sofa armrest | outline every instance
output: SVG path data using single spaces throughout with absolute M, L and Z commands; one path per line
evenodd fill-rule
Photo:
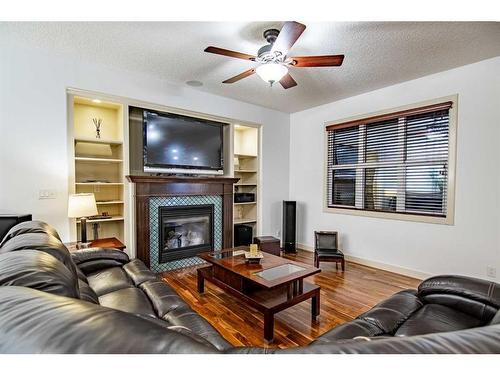
M 95 247 L 91 248 L 82 249 L 71 252 L 71 256 L 74 262 L 82 272 L 86 275 L 104 268 L 115 267 L 120 267 L 128 263 L 130 260 L 127 254 L 120 250 L 112 248 L 106 248 Z
M 352 321 L 339 325 L 317 338 L 311 345 L 319 345 L 327 343 L 337 342 L 340 340 L 352 339 L 358 336 L 371 337 L 387 335 L 393 335 L 400 325 L 419 309 L 424 305 L 417 296 L 415 290 L 402 290 L 378 304 Z
M 429 304 L 438 304 L 449 307 L 475 317 L 485 324 L 489 322 L 497 312 L 500 307 L 500 285 L 489 281 L 463 276 L 453 276 L 438 276 L 430 278 L 421 283 L 418 289 L 418 295 L 421 300 Z
M 493 282 L 470 277 L 450 275 L 432 277 L 423 281 L 418 288 L 418 295 L 421 297 L 425 297 L 431 295 L 444 295 L 449 294 L 458 296 L 492 306 L 498 310 L 500 307 L 500 285 Z
M 457 331 L 441 333 L 434 333 L 420 336 L 398 337 L 363 340 L 354 340 L 321 344 L 280 350 L 275 348 L 274 353 L 279 354 L 300 354 L 304 353 L 317 354 L 496 354 L 500 353 L 500 343 L 498 339 L 500 332 L 500 325 L 489 326 Z

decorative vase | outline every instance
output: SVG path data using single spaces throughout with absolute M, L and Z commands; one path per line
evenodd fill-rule
M 95 126 L 96 130 L 96 139 L 100 139 L 101 138 L 100 133 L 100 131 L 102 120 L 101 118 L 93 118 L 92 120 Z

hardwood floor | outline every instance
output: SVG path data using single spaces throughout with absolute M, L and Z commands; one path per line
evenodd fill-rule
M 320 264 L 322 272 L 305 280 L 321 286 L 321 305 L 320 316 L 316 322 L 312 321 L 310 301 L 301 303 L 275 315 L 275 338 L 272 344 L 266 344 L 263 337 L 263 315 L 239 300 L 229 295 L 209 282 L 205 283 L 205 294 L 199 295 L 197 291 L 196 266 L 164 273 L 160 276 L 173 287 L 192 308 L 204 317 L 230 342 L 236 346 L 278 347 L 283 348 L 306 345 L 322 334 L 339 324 L 349 321 L 399 290 L 416 287 L 420 282 L 419 280 L 382 270 L 347 262 L 345 272 L 335 270 L 335 263 L 324 263 Z M 313 253 L 301 250 L 295 255 L 286 255 L 289 259 L 313 265 Z

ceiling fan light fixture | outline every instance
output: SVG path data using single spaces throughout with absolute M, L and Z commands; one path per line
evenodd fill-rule
M 256 72 L 264 81 L 269 82 L 272 86 L 272 84 L 281 80 L 288 72 L 288 68 L 283 65 L 278 63 L 270 62 L 271 63 L 262 64 L 256 68 Z

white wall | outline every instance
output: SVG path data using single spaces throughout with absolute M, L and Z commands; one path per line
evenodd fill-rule
M 34 218 L 46 221 L 55 226 L 65 241 L 69 235 L 69 222 L 66 216 L 68 183 L 67 118 L 66 89 L 70 87 L 94 91 L 136 99 L 153 103 L 263 124 L 262 156 L 265 161 L 262 171 L 262 233 L 274 233 L 281 226 L 280 201 L 288 198 L 289 162 L 289 115 L 276 111 L 226 98 L 197 91 L 184 86 L 175 86 L 153 77 L 91 64 L 83 61 L 75 61 L 39 50 L 25 48 L 0 39 L 0 209 L 24 213 L 32 213 Z M 58 197 L 54 200 L 38 200 L 39 189 L 55 189 Z
M 491 265 L 497 267 L 497 281 L 500 276 L 500 223 L 499 218 L 500 172 L 500 57 L 492 59 L 388 87 L 300 112 L 291 115 L 290 172 L 290 198 L 298 201 L 298 242 L 312 247 L 314 230 L 339 230 L 342 247 L 346 254 L 372 261 L 384 266 L 391 265 L 415 271 L 417 275 L 455 273 L 486 278 L 486 266 Z M 382 219 L 323 212 L 324 123 L 363 114 L 419 102 L 458 93 L 458 129 L 455 222 L 454 226 Z

